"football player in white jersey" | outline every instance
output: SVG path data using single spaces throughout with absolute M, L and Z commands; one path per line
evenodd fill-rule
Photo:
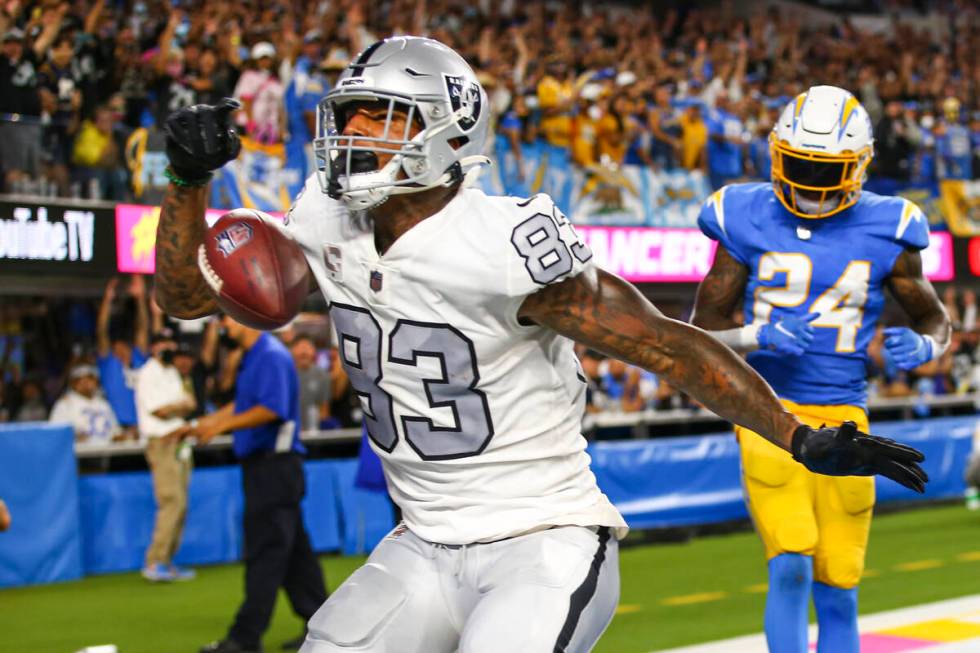
M 303 652 L 442 653 L 589 651 L 613 616 L 619 593 L 617 541 L 627 533 L 624 520 L 596 485 L 580 430 L 586 383 L 573 351 L 572 339 L 652 371 L 727 419 L 765 435 L 814 471 L 837 475 L 886 473 L 910 486 L 922 488 L 921 454 L 898 444 L 847 430 L 807 428 L 782 407 L 766 383 L 729 349 L 695 327 L 665 317 L 630 284 L 594 266 L 591 253 L 549 197 L 490 197 L 462 183 L 481 164 L 488 123 L 486 94 L 467 63 L 447 46 L 425 38 L 395 37 L 371 45 L 354 60 L 321 104 L 316 149 L 320 168 L 290 210 L 286 227 L 304 248 L 312 275 L 327 299 L 344 366 L 361 400 L 373 448 L 382 458 L 389 489 L 405 518 L 311 619 Z M 167 122 L 170 186 L 162 208 L 157 241 L 157 299 L 170 314 L 185 318 L 211 314 L 217 307 L 193 260 L 204 235 L 203 214 L 209 173 L 237 154 L 238 144 L 227 118 L 234 104 L 182 109 Z

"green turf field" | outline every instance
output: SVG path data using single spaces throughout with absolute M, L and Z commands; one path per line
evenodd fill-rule
M 196 581 L 173 585 L 150 585 L 135 574 L 96 577 L 77 582 L 22 589 L 0 590 L 0 651 L 7 653 L 70 653 L 87 645 L 114 643 L 122 653 L 195 653 L 200 645 L 223 634 L 241 597 L 242 569 L 239 565 L 201 568 Z M 760 631 L 765 579 L 760 546 L 751 532 L 703 538 L 684 544 L 624 548 L 621 557 L 622 591 L 620 611 L 596 650 L 605 653 L 637 653 Z M 867 613 L 980 592 L 980 516 L 955 505 L 922 509 L 882 516 L 875 520 L 868 563 L 869 573 L 861 588 L 861 611 Z M 302 626 L 282 598 L 264 644 L 269 651 L 278 651 L 280 642 L 298 634 Z M 332 589 L 362 561 L 357 558 L 324 557 L 322 562 Z

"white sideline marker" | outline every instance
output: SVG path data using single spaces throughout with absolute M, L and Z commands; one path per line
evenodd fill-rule
M 872 638 L 881 631 L 910 627 L 936 620 L 954 620 L 959 623 L 978 625 L 977 637 L 955 641 L 928 643 L 917 641 L 910 634 L 908 647 L 896 648 L 889 646 L 887 650 L 899 653 L 975 653 L 980 652 L 980 594 L 859 617 L 859 628 L 863 638 Z M 763 633 L 667 650 L 661 649 L 650 653 L 768 653 Z M 862 653 L 875 653 L 875 643 L 862 641 Z M 817 626 L 812 624 L 809 628 L 809 642 L 816 642 Z

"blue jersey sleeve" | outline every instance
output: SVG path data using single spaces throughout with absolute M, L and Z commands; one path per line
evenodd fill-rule
M 259 366 L 261 373 L 255 375 L 251 393 L 254 398 L 254 405 L 261 405 L 273 412 L 283 421 L 290 419 L 291 413 L 291 406 L 290 389 L 294 387 L 290 380 L 290 368 L 292 361 L 273 353 L 265 355 Z
M 320 100 L 326 93 L 327 89 L 320 79 L 314 76 L 307 81 L 304 91 L 299 99 L 299 103 L 301 111 L 315 113 Z
M 895 240 L 907 250 L 920 251 L 928 247 L 929 243 L 929 228 L 927 219 L 921 210 L 915 203 L 902 199 L 903 205 L 895 235 Z
M 726 249 L 730 255 L 744 265 L 748 265 L 748 259 L 731 237 L 726 228 L 725 197 L 728 187 L 726 186 L 713 193 L 703 204 L 698 219 L 698 225 L 701 231 L 709 238 L 716 241 Z
M 521 122 L 519 117 L 515 111 L 508 111 L 501 117 L 499 125 L 501 129 L 519 130 L 521 127 Z

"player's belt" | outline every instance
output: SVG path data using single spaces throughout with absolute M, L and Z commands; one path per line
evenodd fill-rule
M 471 546 L 484 545 L 488 545 L 515 539 L 536 533 L 559 528 L 563 528 L 571 526 L 576 527 L 581 527 L 568 524 L 566 525 L 554 525 L 541 527 L 503 538 L 495 540 L 478 542 L 467 544 L 447 544 L 425 541 L 432 545 L 451 550 L 456 550 Z M 595 533 L 609 530 L 609 526 L 588 526 L 580 528 L 586 528 Z

